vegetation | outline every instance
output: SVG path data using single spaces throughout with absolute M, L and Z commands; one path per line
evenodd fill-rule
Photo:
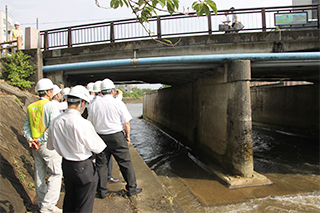
M 179 10 L 179 0 L 124 0 L 110 0 L 110 7 L 116 9 L 125 5 L 126 7 L 131 8 L 133 12 L 141 23 L 148 22 L 148 18 L 150 18 L 154 15 L 157 15 L 157 11 L 162 11 L 169 12 L 171 15 Z M 217 10 L 216 3 L 212 0 L 196 0 L 192 5 L 192 9 L 196 11 L 197 15 L 200 16 L 204 14 L 204 12 L 207 16 L 210 12 L 210 7 L 216 14 Z M 94 0 L 98 6 L 100 6 L 98 0 Z
M 148 23 L 148 19 L 155 15 L 157 16 L 157 11 L 162 12 L 167 12 L 172 15 L 174 13 L 180 13 L 188 15 L 190 11 L 179 12 L 179 0 L 111 0 L 109 6 L 102 6 L 98 0 L 95 0 L 96 5 L 101 8 L 108 9 L 112 9 L 110 8 L 116 9 L 125 6 L 131 9 L 133 14 L 134 14 L 145 30 L 153 40 L 152 33 L 143 23 Z M 204 14 L 209 15 L 211 9 L 217 15 L 217 10 L 216 3 L 212 0 L 195 0 L 192 5 L 192 9 L 196 12 L 197 16 L 201 16 Z M 161 42 L 157 39 L 153 39 L 158 42 L 173 46 L 175 45 L 170 40 L 164 39 L 164 42 Z M 189 6 L 188 9 L 189 11 Z
M 9 84 L 13 86 L 16 86 L 22 89 L 30 88 L 33 83 L 34 85 L 34 82 L 28 81 L 27 78 L 33 74 L 34 74 L 37 67 L 37 65 L 31 66 L 29 63 L 29 59 L 31 56 L 25 54 L 21 51 L 17 51 L 17 52 L 10 55 L 6 55 L 6 56 L 3 61 L 2 66 L 2 70 L 3 76 L 8 83 Z
M 136 87 L 134 87 L 132 88 L 132 92 L 130 93 L 125 91 L 122 86 L 119 86 L 118 90 L 119 88 L 123 93 L 123 97 L 137 98 L 141 98 L 143 97 L 143 93 L 149 91 L 153 90 L 151 89 L 140 89 Z
M 171 85 L 167 85 L 163 84 L 160 88 L 160 89 L 169 88 L 171 87 Z

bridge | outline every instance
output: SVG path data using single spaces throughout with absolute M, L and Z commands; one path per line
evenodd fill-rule
M 144 94 L 144 103 L 143 116 L 176 137 L 205 160 L 208 165 L 215 164 L 212 167 L 215 174 L 231 174 L 231 176 L 221 175 L 222 179 L 232 187 L 267 184 L 271 183 L 265 178 L 253 171 L 252 137 L 252 121 L 270 126 L 307 131 L 319 132 L 319 64 L 320 60 L 319 47 L 319 5 L 305 5 L 307 6 L 292 7 L 240 9 L 235 12 L 246 26 L 240 33 L 225 33 L 218 30 L 218 26 L 225 11 L 220 11 L 214 16 L 196 18 L 193 14 L 186 16 L 181 15 L 157 17 L 150 20 L 150 29 L 156 25 L 156 39 L 165 38 L 177 45 L 167 45 L 155 41 L 146 35 L 132 30 L 141 26 L 134 20 L 125 20 L 42 31 L 43 51 L 35 50 L 26 50 L 30 55 L 35 54 L 43 65 L 43 75 L 52 79 L 55 83 L 70 86 L 109 78 L 118 83 L 162 83 L 173 87 Z M 280 31 L 274 24 L 275 14 L 289 13 L 304 12 L 315 18 L 305 24 L 280 27 Z M 307 81 L 313 84 L 296 87 L 284 87 L 250 90 L 251 81 Z M 190 25 L 192 19 L 202 22 L 191 26 L 192 31 L 181 30 L 175 33 L 165 28 L 172 25 Z M 259 26 L 249 23 L 253 18 L 260 21 Z M 242 182 L 231 178 L 237 175 L 242 176 Z M 170 27 L 175 30 L 180 28 Z

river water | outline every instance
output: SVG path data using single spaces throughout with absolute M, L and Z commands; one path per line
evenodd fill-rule
M 155 171 L 160 179 L 186 212 L 278 212 L 320 212 L 320 187 L 319 138 L 315 137 L 295 134 L 273 130 L 256 126 L 253 126 L 253 137 L 254 167 L 255 171 L 264 175 L 274 182 L 273 185 L 277 187 L 278 192 L 273 191 L 276 195 L 259 198 L 247 199 L 241 202 L 237 202 L 215 205 L 204 205 L 192 194 L 188 188 L 188 178 L 190 184 L 191 180 L 203 180 L 197 188 L 204 188 L 208 187 L 206 180 L 211 180 L 212 176 L 202 169 L 200 164 L 196 161 L 196 157 L 192 155 L 189 149 L 183 146 L 177 141 L 148 121 L 139 118 L 142 114 L 142 104 L 126 104 L 133 118 L 131 122 L 131 142 L 135 148 L 150 168 Z

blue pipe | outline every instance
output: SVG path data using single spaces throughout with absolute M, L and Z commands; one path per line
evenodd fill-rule
M 236 60 L 266 61 L 289 60 L 320 60 L 320 52 L 303 52 L 299 53 L 260 53 L 238 54 L 227 54 L 205 55 L 174 56 L 162 57 L 139 58 L 135 59 L 124 59 L 110 60 L 100 61 L 84 62 L 64 64 L 53 65 L 43 66 L 43 72 L 49 72 L 86 69 L 101 68 L 116 67 L 123 66 L 127 66 L 134 65 L 132 66 L 144 65 L 167 64 L 192 63 L 202 63 L 215 62 L 224 63 Z

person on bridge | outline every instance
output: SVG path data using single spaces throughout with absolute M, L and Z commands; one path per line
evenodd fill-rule
M 93 157 L 92 153 L 101 153 L 106 147 L 104 141 L 99 137 L 91 123 L 82 117 L 81 114 L 90 102 L 89 91 L 84 87 L 79 85 L 72 88 L 67 96 L 68 109 L 62 114 L 52 121 L 52 123 L 49 128 L 48 149 L 55 149 L 63 158 L 62 166 L 64 177 L 65 189 L 66 191 L 63 204 L 63 212 L 92 212 L 94 203 L 95 194 L 97 186 L 97 175 L 95 166 L 93 162 Z
M 62 212 L 62 210 L 55 206 L 60 196 L 62 172 L 61 166 L 62 158 L 56 151 L 47 149 L 48 128 L 51 121 L 60 114 L 57 106 L 53 103 L 49 101 L 53 95 L 53 90 L 54 86 L 50 79 L 45 78 L 38 81 L 36 87 L 41 99 L 33 103 L 28 106 L 23 128 L 24 137 L 26 138 L 29 143 L 29 147 L 31 147 L 34 159 L 35 174 L 34 175 L 37 200 L 39 209 L 41 213 L 54 212 Z M 47 173 L 50 176 L 46 182 Z
M 92 104 L 88 120 L 91 121 L 97 132 L 107 145 L 107 147 L 104 151 L 104 153 L 97 155 L 96 161 L 98 170 L 99 180 L 97 191 L 99 198 L 105 198 L 108 191 L 107 184 L 107 165 L 111 155 L 113 155 L 119 166 L 122 174 L 127 184 L 126 185 L 127 195 L 130 196 L 141 193 L 142 189 L 137 187 L 136 178 L 130 155 L 128 143 L 130 143 L 130 124 L 129 122 L 132 118 L 128 110 L 123 102 L 115 99 L 114 97 L 115 93 L 115 84 L 109 79 L 104 79 L 101 84 L 101 89 L 103 97 L 97 100 Z
M 236 23 L 237 25 L 238 21 L 238 16 L 235 14 L 234 13 L 235 8 L 233 6 L 232 8 L 231 6 L 230 11 L 232 15 L 232 20 L 231 25 L 233 29 L 235 26 Z
M 23 33 L 21 29 L 19 29 L 20 24 L 17 22 L 15 22 L 14 26 L 16 27 L 12 30 L 12 34 L 11 36 L 12 40 L 20 40 L 20 42 L 18 44 L 20 44 L 20 46 L 18 45 L 18 50 L 22 48 L 23 42 Z

